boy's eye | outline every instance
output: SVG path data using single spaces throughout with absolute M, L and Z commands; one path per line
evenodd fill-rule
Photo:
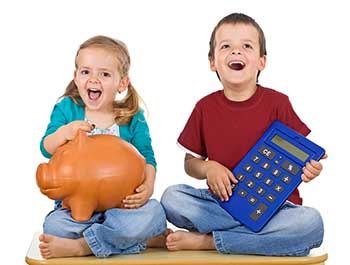
M 81 70 L 81 72 L 79 72 L 83 75 L 85 75 L 89 74 L 89 71 L 87 70 Z
M 230 47 L 228 44 L 224 44 L 219 48 L 224 49 L 226 49 Z
M 252 45 L 246 43 L 246 44 L 243 45 L 243 48 L 252 48 Z

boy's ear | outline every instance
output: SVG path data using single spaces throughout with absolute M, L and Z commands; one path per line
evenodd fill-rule
M 119 84 L 118 91 L 120 93 L 126 90 L 128 87 L 130 83 L 130 80 L 128 76 L 126 76 L 121 79 Z
M 266 55 L 262 56 L 264 57 L 260 57 L 259 61 L 258 70 L 261 71 L 265 68 L 266 64 Z
M 212 58 L 209 58 L 210 67 L 211 71 L 216 72 L 217 70 L 215 66 L 215 62 L 214 58 L 210 57 Z

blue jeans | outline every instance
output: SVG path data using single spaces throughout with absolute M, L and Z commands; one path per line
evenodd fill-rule
M 45 234 L 49 234 L 65 238 L 78 239 L 84 237 L 94 255 L 98 257 L 106 257 L 115 254 L 123 254 L 138 253 L 146 248 L 146 241 L 151 238 L 162 234 L 166 229 L 166 220 L 164 211 L 159 202 L 152 199 L 140 208 L 134 209 L 120 209 L 116 208 L 110 209 L 102 213 L 95 213 L 90 220 L 83 222 L 79 222 L 73 219 L 69 209 L 64 209 L 60 208 L 55 210 L 48 214 L 43 225 Z
M 261 231 L 257 233 L 253 232 L 236 220 L 222 208 L 219 205 L 212 194 L 206 189 L 196 189 L 187 185 L 181 185 L 170 186 L 165 191 L 161 199 L 161 203 L 163 206 L 168 220 L 178 227 L 187 229 L 190 231 L 206 234 L 212 233 L 214 242 L 217 250 L 222 253 L 239 254 L 249 254 L 279 256 L 304 256 L 309 254 L 310 249 L 320 246 L 323 240 L 324 232 L 322 218 L 317 210 L 308 207 L 295 205 L 287 201 L 276 214 Z

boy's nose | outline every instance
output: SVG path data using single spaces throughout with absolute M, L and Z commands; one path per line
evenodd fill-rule
M 241 54 L 241 52 L 239 48 L 233 48 L 231 52 L 231 54 Z

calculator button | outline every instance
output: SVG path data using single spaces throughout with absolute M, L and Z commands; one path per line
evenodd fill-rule
M 272 171 L 272 175 L 276 177 L 278 177 L 281 173 L 281 171 L 277 169 L 273 169 Z
M 237 188 L 237 184 L 233 183 L 231 183 L 231 187 L 230 185 L 232 192 Z
M 279 193 L 282 193 L 284 189 L 281 185 L 277 184 L 276 184 L 273 189 L 275 191 Z
M 259 163 L 261 160 L 261 158 L 259 156 L 255 155 L 250 159 L 255 163 Z
M 250 172 L 254 169 L 253 168 L 250 164 L 246 164 L 243 168 L 245 171 Z
M 299 172 L 300 168 L 301 167 L 296 166 L 298 165 L 293 164 L 290 162 L 286 160 L 286 161 L 283 162 L 282 167 L 283 168 L 294 175 L 295 175 Z
M 268 206 L 263 203 L 260 203 L 256 209 L 251 213 L 250 218 L 254 220 L 255 221 L 257 221 L 263 214 L 268 208 Z
M 256 190 L 256 193 L 262 196 L 265 194 L 266 190 L 263 188 L 259 186 Z
M 258 152 L 265 156 L 266 157 L 271 160 L 274 158 L 275 154 L 275 152 L 274 152 L 266 147 L 267 146 L 263 146 L 259 148 Z
M 290 176 L 286 175 L 284 176 L 283 176 L 281 180 L 285 183 L 288 184 L 290 183 L 292 179 L 291 178 Z
M 256 171 L 253 175 L 255 178 L 260 179 L 261 179 L 263 175 L 260 171 Z
M 237 180 L 242 181 L 245 179 L 245 175 L 244 175 L 241 173 L 240 173 L 236 176 Z
M 265 184 L 269 186 L 271 186 L 272 185 L 274 181 L 272 179 L 268 178 L 267 177 L 264 181 Z
M 238 191 L 238 195 L 243 198 L 247 196 L 248 192 L 246 190 L 242 189 L 241 189 Z
M 267 162 L 265 162 L 261 164 L 261 167 L 265 169 L 266 170 L 267 170 L 272 166 Z
M 254 182 L 251 180 L 247 180 L 246 185 L 247 187 L 252 188 L 255 186 L 255 182 Z
M 272 203 L 275 201 L 276 197 L 272 194 L 268 194 L 265 198 L 267 198 L 265 199 Z
M 248 199 L 248 202 L 253 205 L 255 205 L 257 203 L 258 199 L 256 197 L 252 196 L 251 195 Z

